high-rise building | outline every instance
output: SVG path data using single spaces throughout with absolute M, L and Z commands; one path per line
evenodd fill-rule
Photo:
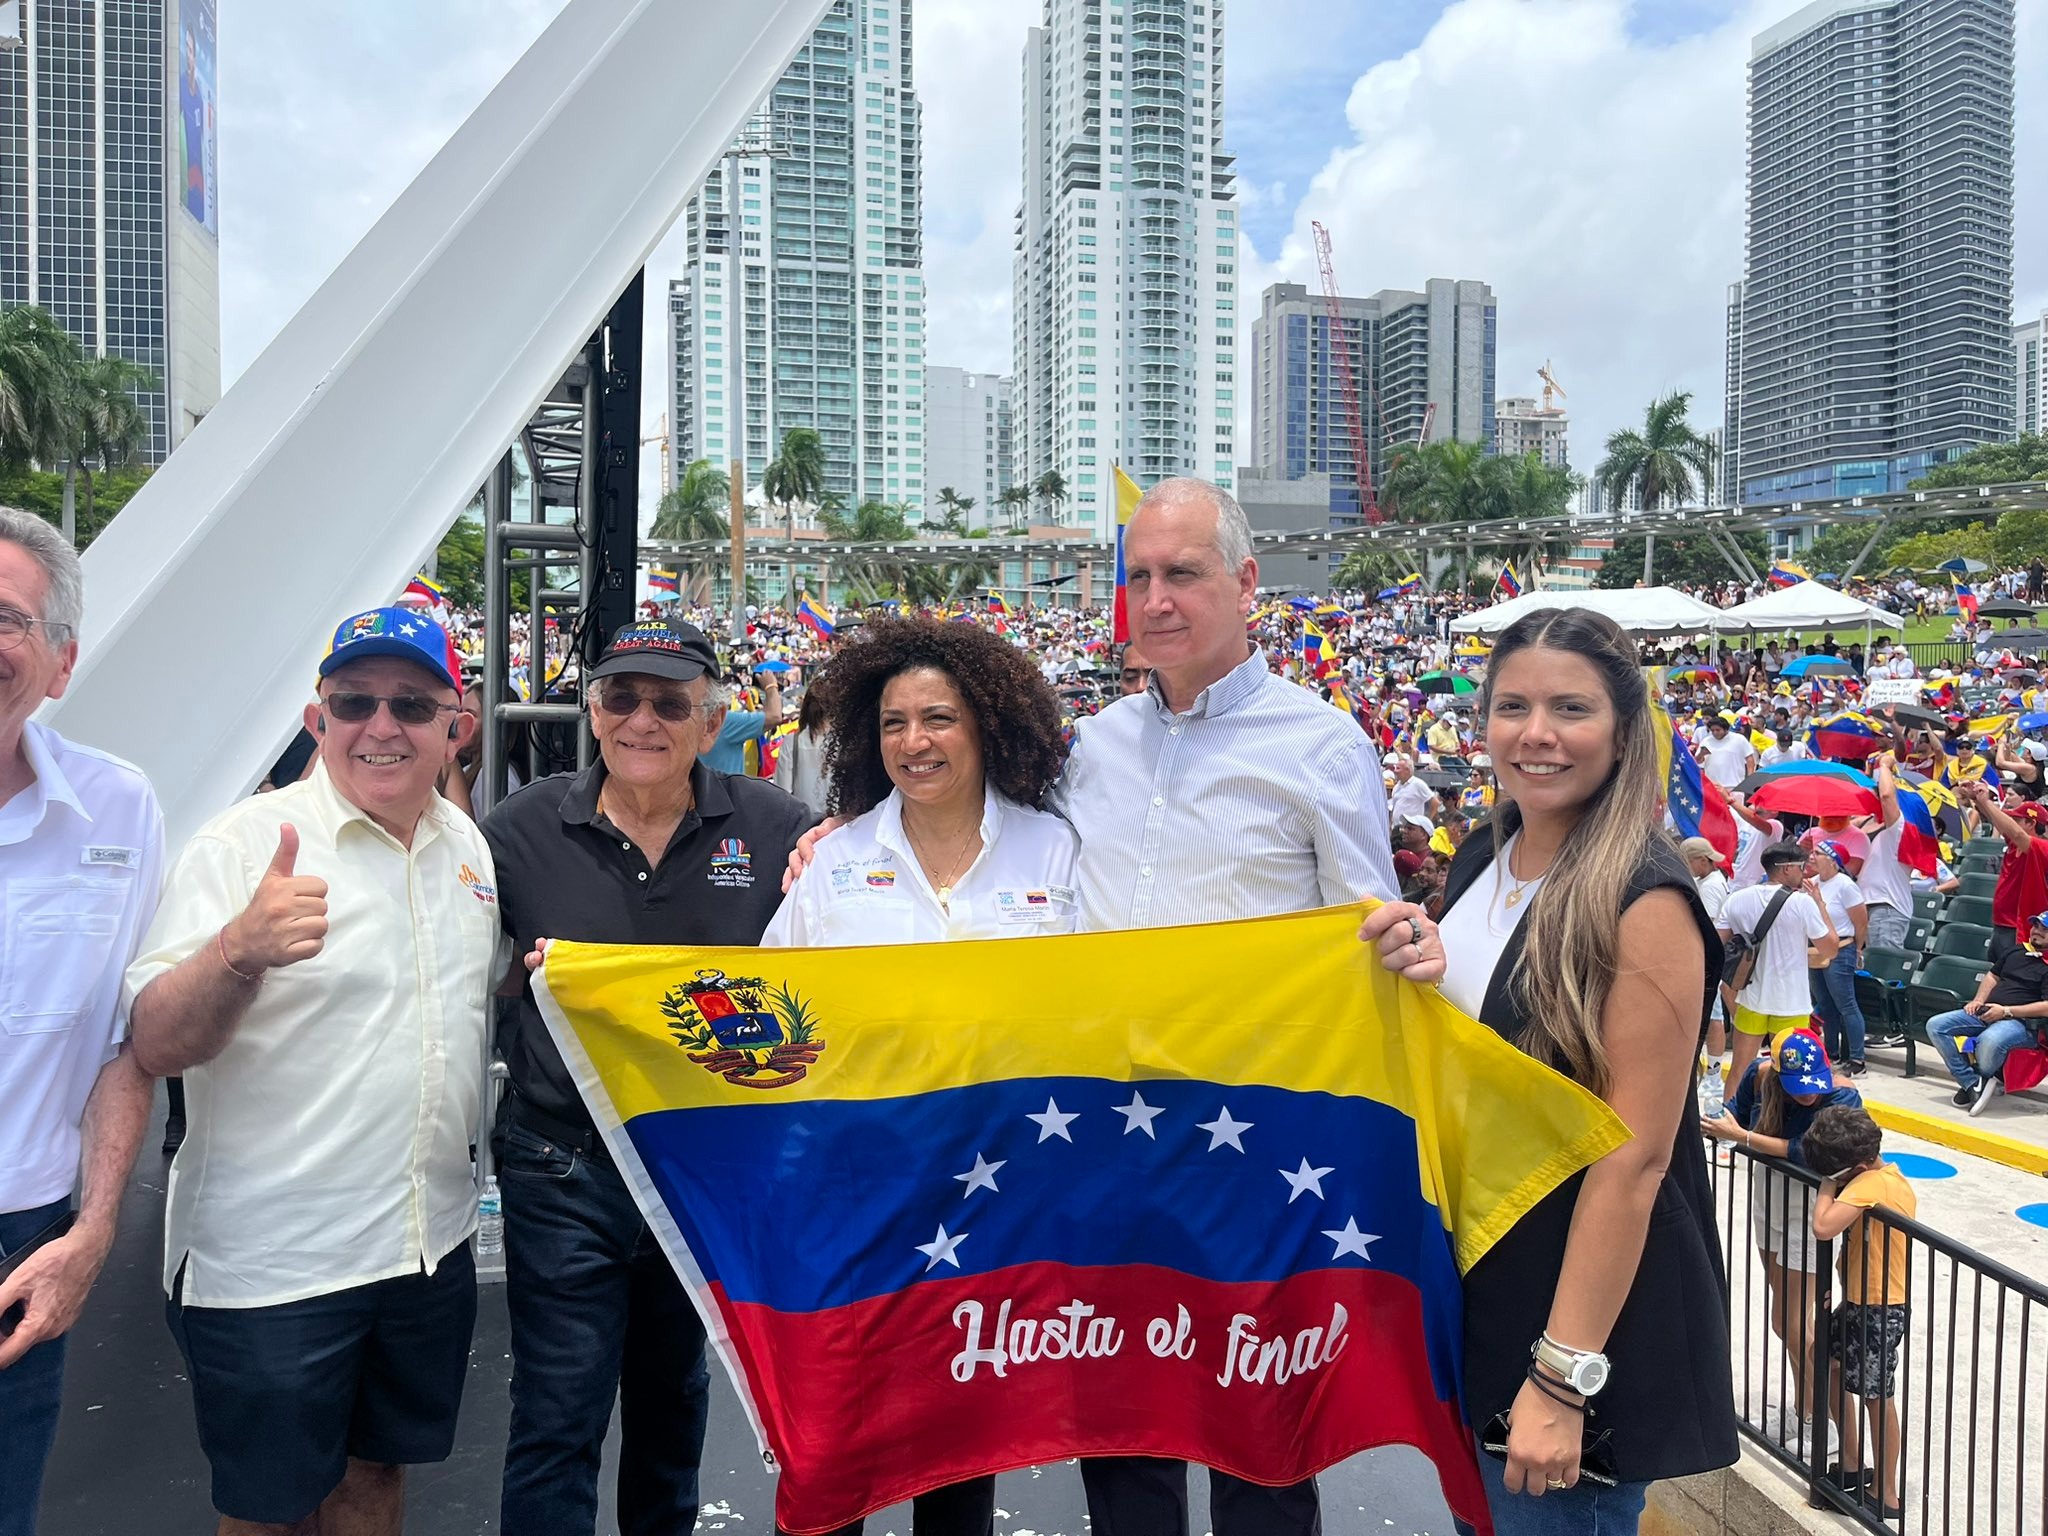
M 2015 395 L 2017 408 L 2013 436 L 2048 433 L 2048 310 L 2044 310 L 2036 320 L 2014 327 L 2013 344 L 2017 384 Z
M 1045 0 L 1042 25 L 1029 30 L 1023 64 L 1023 193 L 1016 220 L 1013 316 L 1018 477 L 1032 482 L 1055 470 L 1067 488 L 1063 520 L 1104 536 L 1115 519 L 1113 468 L 1119 462 L 1141 486 L 1185 474 L 1232 486 L 1235 454 L 1237 228 L 1233 158 L 1223 150 L 1224 4 L 1215 0 Z
M 826 489 L 850 506 L 866 500 L 905 504 L 914 523 L 925 507 L 921 210 L 921 115 L 913 84 L 912 0 L 835 0 L 829 13 L 772 90 L 767 102 L 683 213 L 686 267 L 669 289 L 672 459 L 678 468 L 702 457 L 723 465 L 743 458 L 747 483 L 756 485 L 789 429 L 817 430 L 826 452 Z
M 89 355 L 127 358 L 150 371 L 156 386 L 135 393 L 149 429 L 140 456 L 159 463 L 217 403 L 221 392 L 216 134 L 217 29 L 215 0 L 23 0 L 19 10 L 19 45 L 0 53 L 0 306 L 37 305 L 49 311 Z
M 927 366 L 924 375 L 926 520 L 935 522 L 945 514 L 938 501 L 939 491 L 951 487 L 957 495 L 976 501 L 966 518 L 970 529 L 1004 525 L 1005 515 L 997 506 L 997 498 L 1014 483 L 1012 459 L 1013 443 L 1011 384 L 1009 377 L 954 368 Z
M 1366 298 L 1339 298 L 1336 345 L 1325 300 L 1298 284 L 1278 283 L 1265 289 L 1247 350 L 1243 461 L 1288 480 L 1319 472 L 1331 476 L 1331 519 L 1341 527 L 1361 517 L 1354 433 L 1337 345 L 1347 349 L 1375 487 L 1383 483 L 1394 451 L 1425 438 L 1484 443 L 1490 450 L 1496 443 L 1497 310 L 1493 292 L 1484 282 L 1430 278 L 1422 291 L 1387 290 Z
M 1732 505 L 1741 503 L 1742 469 L 1740 451 L 1744 284 L 1738 281 L 1729 286 L 1726 319 L 1724 362 L 1724 402 L 1718 482 L 1721 496 L 1716 499 Z
M 1518 458 L 1533 452 L 1539 454 L 1543 463 L 1552 467 L 1567 467 L 1569 463 L 1568 433 L 1569 415 L 1565 407 L 1542 407 L 1535 397 L 1510 397 L 1497 401 L 1495 450 L 1501 457 Z
M 2013 416 L 2014 0 L 1818 0 L 1754 38 L 1749 73 L 1748 244 L 1742 303 L 1739 417 L 1736 444 L 1745 503 L 1900 491 L 1929 468 L 2009 433 Z

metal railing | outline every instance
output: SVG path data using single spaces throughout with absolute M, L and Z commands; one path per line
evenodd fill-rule
M 1737 1415 L 1747 1437 L 1806 1481 L 1810 1504 L 1837 1511 L 1871 1531 L 1922 1536 L 2044 1536 L 2044 1491 L 2048 1470 L 2048 1287 L 1912 1219 L 1875 1209 L 1859 1218 L 1865 1229 L 1831 1240 L 1815 1237 L 1812 1220 L 1819 1179 L 1805 1169 L 1734 1146 L 1732 1162 L 1716 1162 L 1710 1145 L 1709 1158 L 1729 1279 L 1729 1317 Z M 1879 1312 L 1842 1310 L 1853 1281 L 1837 1258 L 1846 1250 L 1862 1254 L 1866 1295 L 1895 1294 L 1906 1315 L 1890 1327 Z M 1845 1448 L 1859 1467 L 1880 1469 L 1877 1487 L 1836 1471 Z

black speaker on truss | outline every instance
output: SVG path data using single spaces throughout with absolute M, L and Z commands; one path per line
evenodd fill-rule
M 595 612 L 583 635 L 583 659 L 593 663 L 608 636 L 635 617 L 645 271 L 636 274 L 608 315 L 597 339 L 597 443 L 594 546 L 595 558 Z

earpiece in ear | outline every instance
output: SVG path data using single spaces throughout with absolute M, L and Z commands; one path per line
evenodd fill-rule
M 315 729 L 316 734 L 324 735 L 327 728 L 325 717 L 322 715 L 316 718 Z
M 459 719 L 450 723 L 448 730 L 448 739 L 453 740 L 458 736 L 460 722 Z

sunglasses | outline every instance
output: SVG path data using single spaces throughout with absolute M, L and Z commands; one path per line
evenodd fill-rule
M 623 719 L 634 715 L 644 703 L 651 708 L 658 719 L 666 723 L 679 724 L 690 719 L 697 708 L 688 697 L 674 694 L 642 695 L 629 689 L 607 688 L 599 691 L 595 698 L 600 708 Z
M 424 726 L 433 723 L 442 713 L 456 711 L 460 706 L 440 702 L 429 696 L 412 694 L 386 696 L 353 692 L 334 692 L 326 697 L 323 708 L 337 720 L 346 723 L 364 723 L 374 718 L 380 704 L 388 706 L 393 720 L 403 726 Z

